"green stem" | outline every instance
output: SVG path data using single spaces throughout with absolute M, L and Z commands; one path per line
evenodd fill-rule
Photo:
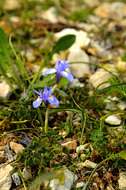
M 45 124 L 44 129 L 46 134 L 48 131 L 48 120 L 49 112 L 48 107 L 45 114 Z
M 86 119 L 86 113 L 83 113 L 82 111 L 82 119 L 83 117 L 82 126 L 82 130 L 81 135 L 80 144 L 83 144 L 83 138 L 86 124 L 87 117 Z
M 43 125 L 43 121 L 41 111 L 39 108 L 38 111 L 37 110 L 39 118 L 41 126 L 41 129 Z

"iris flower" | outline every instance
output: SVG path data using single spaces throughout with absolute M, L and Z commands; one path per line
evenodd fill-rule
M 64 60 L 58 60 L 56 63 L 56 64 L 55 68 L 51 68 L 46 70 L 43 74 L 45 76 L 51 74 L 56 73 L 56 81 L 59 82 L 60 78 L 63 77 L 67 78 L 71 83 L 73 80 L 73 75 L 69 72 L 68 68 L 69 70 L 69 66 L 68 61 Z
M 34 92 L 38 95 L 38 97 L 33 103 L 33 108 L 37 108 L 41 105 L 42 101 L 47 105 L 49 104 L 50 106 L 54 107 L 58 107 L 59 106 L 59 102 L 57 98 L 53 95 L 52 94 L 52 88 L 50 87 L 45 87 L 43 91 L 42 90 L 38 91 L 35 90 Z

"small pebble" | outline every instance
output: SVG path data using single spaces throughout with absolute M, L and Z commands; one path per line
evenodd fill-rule
M 85 167 L 90 168 L 94 168 L 98 165 L 97 164 L 89 160 L 84 161 L 86 162 L 82 162 L 77 165 L 81 168 Z
M 102 89 L 108 87 L 110 85 L 109 82 L 106 82 L 111 78 L 111 74 L 103 69 L 98 69 L 95 73 L 90 76 L 89 81 L 95 89 L 96 88 L 99 87 L 97 88 Z
M 54 24 L 58 22 L 58 20 L 57 11 L 55 7 L 53 7 L 49 8 L 46 12 L 45 10 L 42 14 L 40 12 L 39 16 L 43 18 L 44 19 L 45 19 Z
M 90 76 L 91 74 L 90 68 L 88 64 L 81 64 L 77 63 L 79 64 L 71 64 L 70 67 L 71 71 L 76 78 L 84 78 L 82 77 L 86 78 Z
M 24 149 L 23 145 L 16 143 L 12 141 L 10 143 L 10 147 L 16 154 L 21 153 L 22 153 Z
M 23 173 L 23 178 L 26 180 L 28 180 L 32 178 L 31 168 L 30 170 L 30 168 L 26 168 L 26 166 L 23 170 L 22 175 Z
M 76 185 L 77 190 L 79 188 L 85 187 L 83 186 L 87 185 L 83 182 L 78 182 Z
M 111 115 L 109 116 L 105 119 L 105 121 L 106 123 L 112 125 L 116 125 L 114 126 L 119 125 L 121 124 L 121 118 L 119 116 L 115 115 Z
M 75 68 L 78 69 L 79 65 L 85 65 L 85 63 L 89 63 L 89 58 L 87 54 L 86 54 L 84 50 L 83 51 L 80 47 L 75 49 L 70 50 L 70 52 L 68 56 L 68 61 L 71 62 L 77 62 L 76 64 L 72 64 L 71 66 L 74 65 L 78 66 Z M 84 63 L 78 63 L 80 62 L 86 62 Z M 88 66 L 89 68 L 89 65 Z
M 77 146 L 77 141 L 75 140 L 70 140 L 70 141 L 62 143 L 61 145 L 64 147 L 68 148 L 70 150 L 75 150 Z
M 20 0 L 5 0 L 4 3 L 4 7 L 3 5 L 4 10 L 10 11 L 18 9 L 21 7 L 21 3 Z
M 78 154 L 82 152 L 89 147 L 89 143 L 83 145 L 79 145 L 76 149 L 76 151 Z
M 4 81 L 0 82 L 0 97 L 3 98 L 7 98 L 10 93 L 11 89 L 9 85 L 7 85 L 9 84 L 5 82 L 7 81 Z
M 12 174 L 12 178 L 16 186 L 17 186 L 21 185 L 21 181 L 19 176 L 17 172 L 16 172 Z
M 10 190 L 12 184 L 11 173 L 13 169 L 13 168 L 9 163 L 8 165 L 4 165 L 0 167 L 0 190 Z
M 120 172 L 119 177 L 118 183 L 119 185 L 119 190 L 126 190 L 126 172 Z

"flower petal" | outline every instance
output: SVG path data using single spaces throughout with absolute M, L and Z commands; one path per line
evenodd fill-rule
M 61 74 L 61 76 L 66 78 L 71 82 L 72 82 L 74 78 L 72 74 L 68 72 L 64 71 L 63 71 L 59 74 Z
M 43 91 L 43 100 L 46 102 L 48 99 L 50 95 L 51 97 L 52 92 L 52 88 L 50 87 L 45 87 Z
M 56 62 L 56 66 L 55 67 L 57 72 L 61 72 L 67 70 L 65 69 L 69 68 L 69 66 L 68 61 L 64 60 L 59 60 Z
M 59 101 L 56 97 L 52 95 L 52 97 L 51 95 L 48 99 L 49 104 L 53 106 L 58 107 L 59 105 Z
M 43 71 L 43 74 L 42 72 L 43 76 L 45 76 L 51 74 L 56 73 L 56 69 L 55 68 L 51 68 L 49 69 L 45 69 L 47 70 Z
M 34 90 L 34 93 L 41 97 L 42 97 L 42 90 L 36 91 L 38 90 Z
M 32 106 L 33 104 L 33 108 L 37 108 L 41 105 L 42 101 L 42 98 L 38 97 L 33 103 Z

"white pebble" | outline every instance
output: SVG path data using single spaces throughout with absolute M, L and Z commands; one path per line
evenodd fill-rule
M 105 121 L 106 123 L 112 125 L 116 125 L 114 126 L 119 125 L 121 124 L 121 120 L 119 116 L 115 115 L 111 115 L 109 116 L 105 119 Z

